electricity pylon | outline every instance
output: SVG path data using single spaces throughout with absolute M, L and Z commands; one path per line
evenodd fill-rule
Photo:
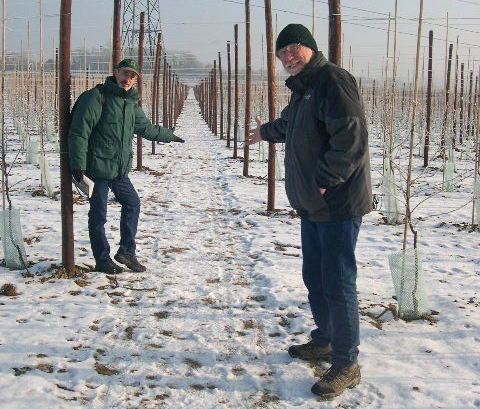
M 140 13 L 145 11 L 145 32 L 144 45 L 146 62 L 150 63 L 149 65 L 153 66 L 155 56 L 158 33 L 161 32 L 161 26 L 159 0 L 124 0 L 123 5 L 122 47 L 126 57 L 138 57 L 138 43 L 140 23 Z

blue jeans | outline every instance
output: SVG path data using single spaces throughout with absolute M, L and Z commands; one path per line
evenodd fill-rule
M 109 189 L 111 189 L 117 200 L 121 205 L 120 236 L 120 244 L 118 252 L 135 255 L 136 246 L 135 241 L 140 210 L 140 201 L 136 191 L 128 177 L 125 177 L 112 180 L 94 179 L 95 184 L 92 195 L 90 199 L 90 206 L 88 223 L 90 240 L 93 255 L 97 263 L 102 263 L 110 260 L 110 247 L 105 234 L 105 230 L 104 226 L 107 219 L 107 202 Z
M 303 261 L 303 279 L 308 291 L 308 296 L 313 317 L 317 328 L 311 332 L 312 341 L 322 347 L 331 344 L 332 350 L 331 359 L 333 365 L 350 366 L 355 362 L 358 355 L 359 335 L 359 322 L 358 303 L 356 291 L 356 281 L 357 271 L 355 255 L 355 248 L 360 226 L 362 221 L 362 217 L 358 217 L 338 222 L 314 222 L 301 218 L 301 230 Z

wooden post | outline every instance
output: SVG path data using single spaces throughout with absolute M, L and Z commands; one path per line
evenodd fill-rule
M 87 52 L 86 41 L 86 37 L 84 37 L 84 80 L 85 90 L 88 90 L 88 77 L 87 60 Z
M 227 56 L 228 54 L 227 63 L 228 77 L 227 84 L 228 82 L 227 99 L 227 145 L 228 149 L 230 147 L 230 143 L 231 121 L 231 69 L 230 46 L 230 41 L 227 41 Z
M 220 98 L 220 139 L 224 139 L 224 123 L 223 118 L 224 114 L 223 107 L 223 78 L 222 71 L 221 58 L 221 54 L 222 53 L 218 52 L 219 70 L 219 78 Z
M 246 26 L 246 81 L 245 104 L 244 133 L 244 141 L 248 140 L 248 136 L 250 128 L 251 104 L 251 80 L 252 76 L 251 67 L 251 54 L 250 31 L 250 0 L 245 0 Z M 243 172 L 243 176 L 248 176 L 249 172 L 249 145 L 246 143 L 244 143 L 244 151 Z
M 460 105 L 459 122 L 459 141 L 460 145 L 463 145 L 463 141 L 464 119 L 464 67 L 464 63 L 461 63 L 460 68 L 461 66 L 460 73 L 460 96 L 459 101 Z
M 452 60 L 453 44 L 450 44 L 448 54 L 448 58 L 446 74 L 445 93 L 445 98 L 444 113 L 442 123 L 441 145 L 445 147 L 445 142 L 447 130 L 448 114 L 449 109 L 450 89 L 451 63 Z
M 58 132 L 58 91 L 59 93 L 58 86 L 58 82 L 59 70 L 58 72 L 59 66 L 58 68 L 59 60 L 59 51 L 58 46 L 55 51 L 55 84 L 54 99 L 54 116 L 55 128 L 55 132 Z M 22 56 L 22 93 L 23 91 L 23 54 Z
M 425 142 L 424 140 L 424 167 L 428 167 L 429 159 L 430 130 L 431 128 L 431 111 L 432 89 L 432 78 L 433 70 L 432 72 L 433 56 L 433 30 L 429 30 L 429 48 L 428 71 L 427 84 L 426 117 Z
M 170 66 L 169 73 L 169 128 L 173 130 L 173 100 L 174 96 L 173 94 L 174 84 L 176 75 L 172 70 Z
M 72 177 L 70 170 L 68 151 L 68 130 L 70 123 L 70 99 L 71 85 L 70 62 L 71 20 L 71 0 L 61 0 L 60 13 L 59 54 L 59 126 L 60 148 L 60 167 L 61 189 L 61 209 L 62 231 L 62 265 L 69 274 L 75 272 L 74 255 L 73 211 Z
M 388 18 L 387 40 L 386 61 L 385 66 L 384 83 L 383 118 L 383 141 L 382 164 L 382 171 L 384 174 L 385 168 L 386 149 L 387 143 L 387 128 L 388 106 L 389 93 L 388 91 L 389 87 L 388 80 L 389 51 L 390 29 L 391 23 L 390 12 Z
M 373 125 L 374 121 L 376 104 L 376 84 L 375 79 L 373 79 L 372 90 L 372 98 L 371 105 L 372 109 L 371 114 L 371 122 Z M 361 90 L 361 83 L 360 81 L 359 89 Z
M 158 33 L 157 44 L 155 58 L 153 82 L 152 109 L 152 122 L 157 125 L 159 124 L 159 86 L 160 68 L 161 60 L 160 62 L 161 54 L 161 33 Z M 151 149 L 151 153 L 155 155 L 155 141 L 152 141 Z
M 112 61 L 113 69 L 116 69 L 120 61 L 121 57 L 121 36 L 120 29 L 121 7 L 121 0 L 114 0 L 114 5 L 113 28 L 113 40 L 112 57 Z
M 273 35 L 271 5 L 271 0 L 265 0 L 266 39 L 267 53 L 267 70 L 268 92 L 269 121 L 274 121 L 276 114 L 276 109 L 275 105 L 276 97 L 276 88 L 275 75 L 274 58 Z M 275 163 L 276 147 L 274 143 L 269 143 L 268 160 L 268 188 L 267 211 L 273 211 L 275 208 Z
M 167 117 L 168 119 L 167 112 L 168 112 L 167 107 L 167 97 L 168 91 L 167 85 L 168 71 L 168 67 L 166 59 L 166 55 L 164 55 L 163 74 L 162 95 L 162 123 L 163 127 L 168 128 Z
M 138 60 L 139 71 L 138 82 L 137 87 L 140 99 L 138 103 L 141 108 L 143 104 L 143 61 L 144 43 L 145 21 L 145 12 L 140 12 L 140 26 L 139 37 Z M 137 170 L 142 170 L 142 146 L 143 144 L 141 135 L 137 135 Z
M 210 70 L 209 75 L 207 79 L 207 112 L 208 120 L 207 122 L 209 126 L 210 131 L 213 132 L 213 98 L 212 96 L 213 92 L 212 90 L 213 84 L 212 77 L 213 79 L 213 74 L 212 70 Z
M 466 136 L 468 140 L 472 135 L 473 137 L 473 126 L 471 126 L 472 103 L 473 89 L 473 71 L 471 70 L 470 69 L 469 88 L 468 102 L 467 113 L 467 119 Z
M 205 78 L 204 88 L 205 108 L 205 121 L 209 128 L 210 130 L 210 71 L 207 76 Z
M 216 60 L 214 60 L 213 63 L 213 68 L 212 89 L 213 111 L 213 132 L 216 137 L 218 134 L 218 119 L 217 98 L 217 71 Z
M 475 142 L 474 147 L 475 147 L 474 170 L 474 186 L 478 185 L 477 184 L 478 176 L 479 172 L 480 148 L 479 144 L 480 132 L 480 86 L 477 92 L 477 125 Z M 479 199 L 474 196 L 472 206 L 472 229 L 475 224 L 475 214 L 476 200 Z M 479 70 L 479 77 L 480 75 L 480 68 Z
M 393 152 L 394 136 L 394 122 L 396 103 L 396 88 L 397 66 L 397 59 L 396 55 L 397 45 L 397 32 L 398 10 L 398 0 L 395 0 L 395 8 L 394 31 L 393 63 L 392 72 L 392 84 L 391 105 L 389 143 L 389 168 L 392 178 L 394 174 Z
M 312 37 L 315 37 L 315 0 L 312 0 Z M 271 15 L 271 10 L 270 13 Z
M 413 159 L 414 140 L 418 95 L 418 78 L 422 30 L 423 14 L 423 8 L 424 0 L 420 0 L 420 5 L 418 29 L 416 57 L 416 65 L 414 83 L 414 99 L 415 103 L 413 107 L 411 131 L 410 134 L 409 162 L 407 176 L 406 193 L 405 197 L 406 201 L 405 219 L 404 232 L 403 245 L 402 249 L 405 251 L 407 247 L 407 240 L 408 226 L 412 230 L 414 237 L 414 248 L 417 248 L 417 241 L 416 243 L 417 234 L 411 223 L 411 214 L 410 201 L 412 181 Z
M 458 65 L 459 61 L 458 56 L 458 47 L 459 37 L 457 36 L 456 58 L 455 67 L 455 76 L 454 93 L 453 110 L 452 114 L 453 118 L 452 133 L 452 147 L 455 148 L 456 142 L 457 120 L 457 115 L 458 93 Z
M 7 172 L 6 163 L 6 159 L 5 150 L 6 146 L 5 129 L 5 79 L 6 57 L 5 33 L 6 31 L 6 4 L 5 0 L 3 0 L 2 12 L 3 16 L 2 27 L 3 34 L 2 35 L 2 67 L 1 90 L 1 128 L 2 126 L 1 133 L 2 131 L 1 141 L 2 145 L 1 150 L 1 156 L 2 192 L 2 210 L 5 210 L 6 206 L 6 170 Z
M 237 151 L 238 147 L 238 138 L 237 134 L 238 128 L 239 106 L 239 102 L 238 100 L 239 96 L 238 89 L 238 24 L 234 24 L 234 50 L 235 54 L 234 61 L 235 66 L 234 81 L 234 139 L 233 158 L 236 159 L 238 155 Z
M 329 8 L 329 61 L 339 66 L 341 65 L 341 23 L 341 19 L 340 0 L 328 0 Z

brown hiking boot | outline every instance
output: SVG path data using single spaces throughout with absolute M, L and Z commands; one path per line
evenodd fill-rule
M 288 352 L 291 357 L 309 361 L 330 360 L 331 346 L 329 345 L 324 347 L 317 345 L 311 341 L 305 344 L 293 345 L 289 347 Z
M 143 272 L 147 270 L 147 268 L 139 262 L 135 255 L 117 252 L 115 256 L 114 257 L 116 261 L 124 265 L 134 272 Z
M 332 365 L 330 369 L 314 384 L 311 390 L 313 393 L 324 399 L 331 399 L 343 393 L 345 389 L 355 387 L 360 383 L 361 377 L 358 361 L 351 367 L 343 367 Z
M 123 268 L 115 263 L 110 259 L 108 261 L 102 262 L 96 264 L 94 272 L 95 271 L 102 272 L 108 274 L 119 274 L 123 272 L 124 270 Z

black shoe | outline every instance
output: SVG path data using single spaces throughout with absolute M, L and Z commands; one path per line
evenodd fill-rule
M 111 274 L 119 274 L 123 272 L 124 270 L 123 268 L 115 263 L 110 259 L 109 260 L 105 262 L 97 263 L 95 267 L 95 271 L 104 272 L 102 273 Z
M 313 385 L 311 391 L 323 399 L 331 399 L 343 393 L 345 389 L 357 386 L 361 380 L 361 375 L 357 360 L 352 367 L 344 367 L 332 365 L 330 369 Z
M 293 345 L 289 347 L 288 352 L 291 357 L 309 361 L 329 360 L 331 352 L 331 347 L 332 346 L 328 345 L 324 347 L 317 345 L 311 341 L 305 344 Z
M 135 255 L 125 254 L 127 253 L 117 253 L 114 257 L 116 261 L 126 266 L 131 270 L 137 272 L 142 272 L 146 271 L 146 267 L 139 262 Z

